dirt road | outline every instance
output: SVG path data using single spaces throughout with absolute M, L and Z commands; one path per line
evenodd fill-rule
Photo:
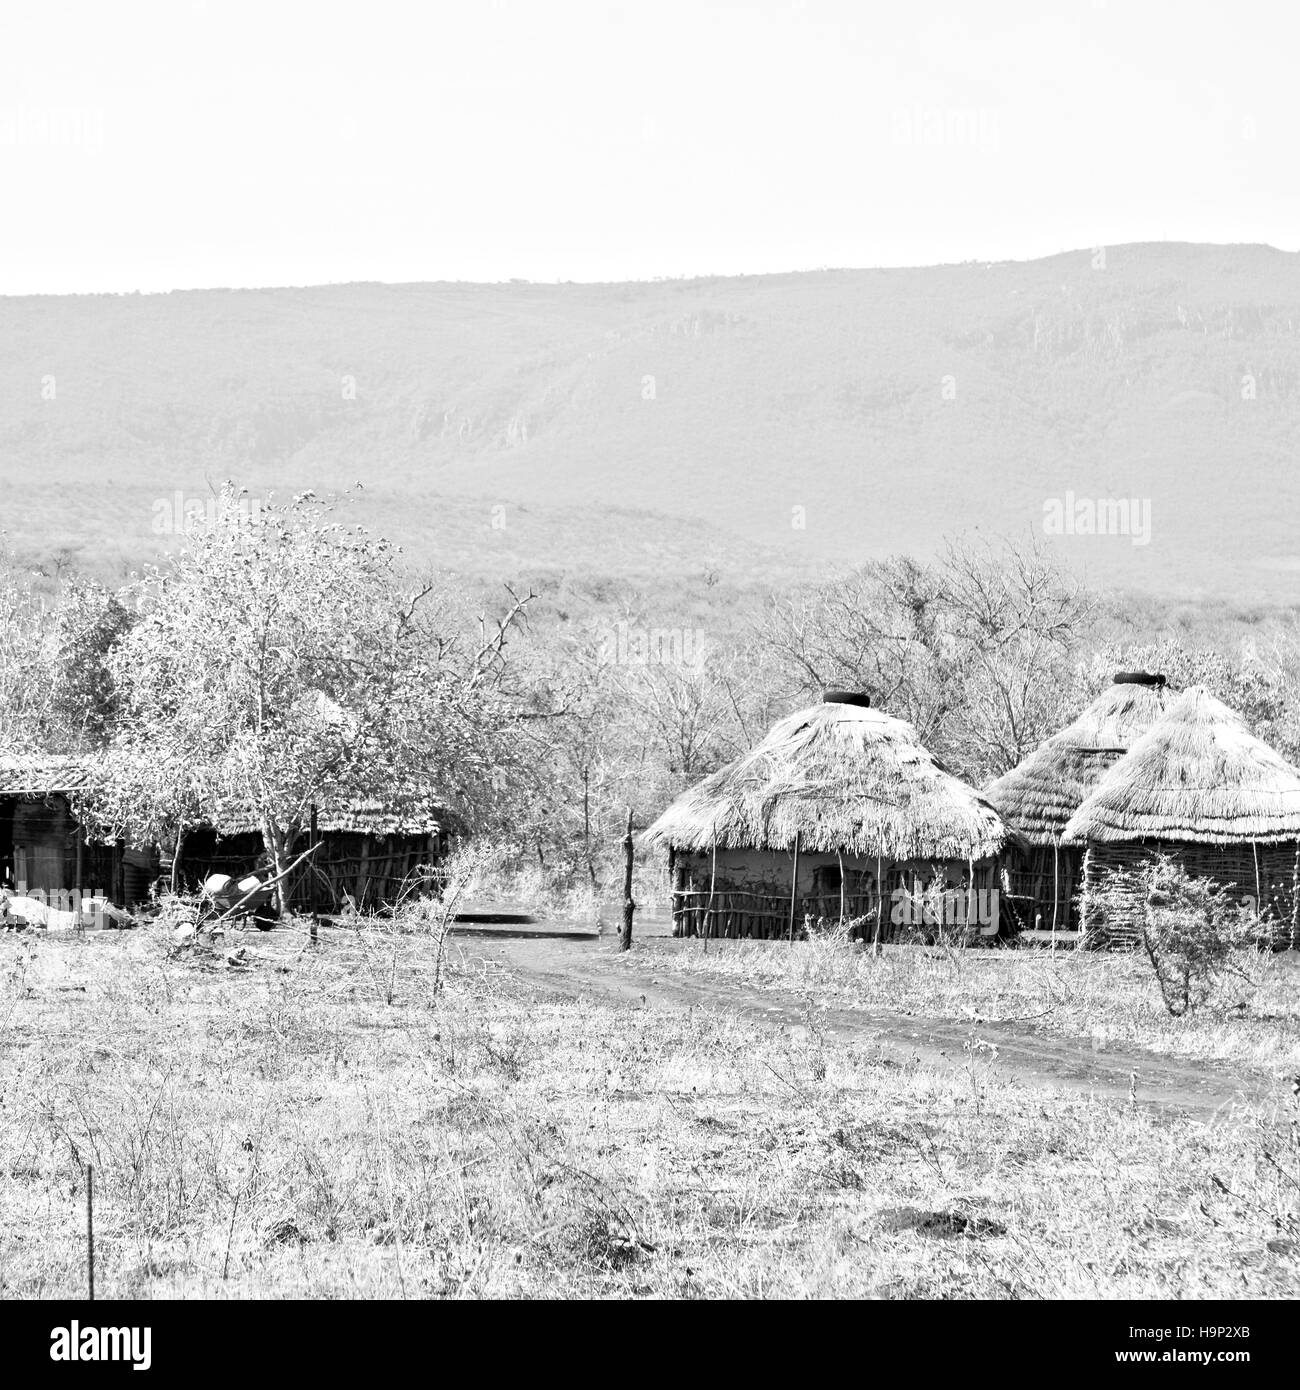
M 1127 1101 L 1135 1072 L 1138 1103 L 1160 1111 L 1176 1110 L 1210 1120 L 1228 1115 L 1236 1103 L 1283 1097 L 1279 1083 L 1246 1084 L 1223 1068 L 1166 1058 L 1146 1051 L 1094 1050 L 1091 1043 L 1036 1033 L 1025 1026 L 932 1019 L 846 1007 L 813 999 L 815 1027 L 827 1038 L 847 1042 L 867 1042 L 899 1061 L 915 1060 L 939 1067 L 961 1067 L 967 1062 L 967 1045 L 979 1040 L 997 1047 L 996 1067 L 1031 1084 Z M 599 938 L 487 935 L 457 937 L 452 950 L 470 964 L 495 964 L 539 991 L 574 998 L 591 997 L 635 1007 L 727 1010 L 786 1031 L 807 1026 L 809 999 L 792 993 L 678 975 L 655 967 L 643 952 L 617 953 L 611 933 Z

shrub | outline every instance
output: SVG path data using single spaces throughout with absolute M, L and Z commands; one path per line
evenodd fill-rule
M 1137 866 L 1104 871 L 1091 895 L 1105 921 L 1132 920 L 1156 977 L 1168 1013 L 1177 1017 L 1206 1003 L 1224 977 L 1237 976 L 1254 988 L 1256 981 L 1242 965 L 1244 949 L 1257 944 L 1262 933 L 1257 913 L 1231 900 L 1229 890 L 1205 878 L 1195 877 L 1168 855 L 1156 854 Z

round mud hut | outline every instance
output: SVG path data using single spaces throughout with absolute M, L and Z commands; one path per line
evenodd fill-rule
M 1136 941 L 1138 905 L 1131 919 L 1103 921 L 1090 903 L 1091 889 L 1106 870 L 1133 866 L 1154 851 L 1169 854 L 1190 873 L 1230 888 L 1234 897 L 1253 905 L 1270 924 L 1274 945 L 1297 944 L 1298 880 L 1300 876 L 1300 770 L 1249 731 L 1243 719 L 1204 688 L 1196 685 L 1185 690 L 1098 783 L 1067 824 L 1063 838 L 1084 850 L 1080 907 L 1081 927 L 1099 945 Z
M 1065 728 L 1048 739 L 1011 770 L 985 787 L 985 794 L 1015 837 L 1002 861 L 1001 905 L 1007 930 L 1034 935 L 1077 932 L 1077 892 L 1081 879 L 1083 849 L 1062 842 L 1067 824 L 1098 783 L 1165 711 L 1172 698 L 1162 674 L 1119 672 L 1110 686 Z
M 972 918 L 996 931 L 996 859 L 1008 835 L 1000 816 L 977 791 L 946 771 L 921 744 L 912 725 L 872 708 L 866 696 L 830 690 L 822 703 L 781 719 L 757 746 L 680 796 L 641 837 L 646 845 L 668 848 L 675 936 L 793 938 L 804 933 L 806 923 L 846 924 L 853 936 L 886 942 L 930 921 L 916 908 L 923 899 L 933 912 L 937 901 L 971 930 Z

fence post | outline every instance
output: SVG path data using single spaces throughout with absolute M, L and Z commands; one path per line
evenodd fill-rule
M 794 937 L 794 926 L 795 920 L 801 832 L 796 831 L 794 844 L 791 895 L 789 913 L 789 942 L 793 945 Z
M 712 856 L 709 901 L 705 916 L 703 938 L 704 942 L 703 949 L 706 954 L 707 952 L 713 909 L 716 878 L 716 861 L 717 843 L 715 834 L 712 847 Z
M 624 849 L 625 863 L 623 921 L 619 949 L 623 951 L 630 950 L 632 942 L 633 916 L 636 905 L 632 895 L 633 865 L 633 813 L 629 806 L 627 817 L 626 832 L 622 842 Z
M 1290 944 L 1291 949 L 1300 949 L 1300 935 L 1298 935 L 1297 925 L 1300 920 L 1300 841 L 1297 841 L 1296 852 L 1293 868 L 1292 901 Z
M 837 847 L 837 858 L 840 875 L 840 923 L 841 929 L 846 921 L 846 888 L 844 862 L 842 850 Z
M 883 923 L 885 900 L 885 888 L 883 876 L 883 856 L 877 856 L 877 891 L 878 901 L 874 936 L 873 941 L 873 955 L 879 955 L 882 949 L 881 940 L 883 933 Z

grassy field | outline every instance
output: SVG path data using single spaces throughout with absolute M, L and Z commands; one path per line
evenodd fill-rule
M 973 950 L 948 952 L 938 947 L 885 946 L 880 957 L 827 940 L 806 942 L 720 941 L 704 952 L 701 942 L 647 942 L 654 969 L 800 993 L 855 1007 L 976 1023 L 1014 1023 L 1055 1035 L 1089 1040 L 1098 1051 L 1114 1045 L 1142 1049 L 1171 1057 L 1229 1065 L 1237 1073 L 1286 1077 L 1300 1070 L 1300 967 L 1293 952 L 1277 955 L 1242 952 L 1241 969 L 1250 979 L 1230 974 L 1207 1007 L 1177 1018 L 1168 1015 L 1144 954 L 1033 950 Z
M 1244 1109 L 1215 1125 L 1025 1087 L 978 1048 L 944 1072 L 892 1062 L 870 1046 L 828 1044 L 815 1027 L 765 1028 L 724 1012 L 589 1004 L 538 996 L 456 944 L 445 990 L 433 995 L 433 943 L 375 928 L 328 934 L 316 948 L 295 931 L 240 937 L 224 949 L 177 948 L 157 929 L 74 938 L 0 937 L 0 1298 L 75 1296 L 85 1289 L 85 1164 L 95 1166 L 97 1291 L 104 1297 L 626 1296 L 1135 1297 L 1285 1297 L 1296 1289 L 1300 1164 L 1295 1111 Z M 939 999 L 917 966 L 915 1008 Z M 645 968 L 663 969 L 663 953 L 648 950 Z

